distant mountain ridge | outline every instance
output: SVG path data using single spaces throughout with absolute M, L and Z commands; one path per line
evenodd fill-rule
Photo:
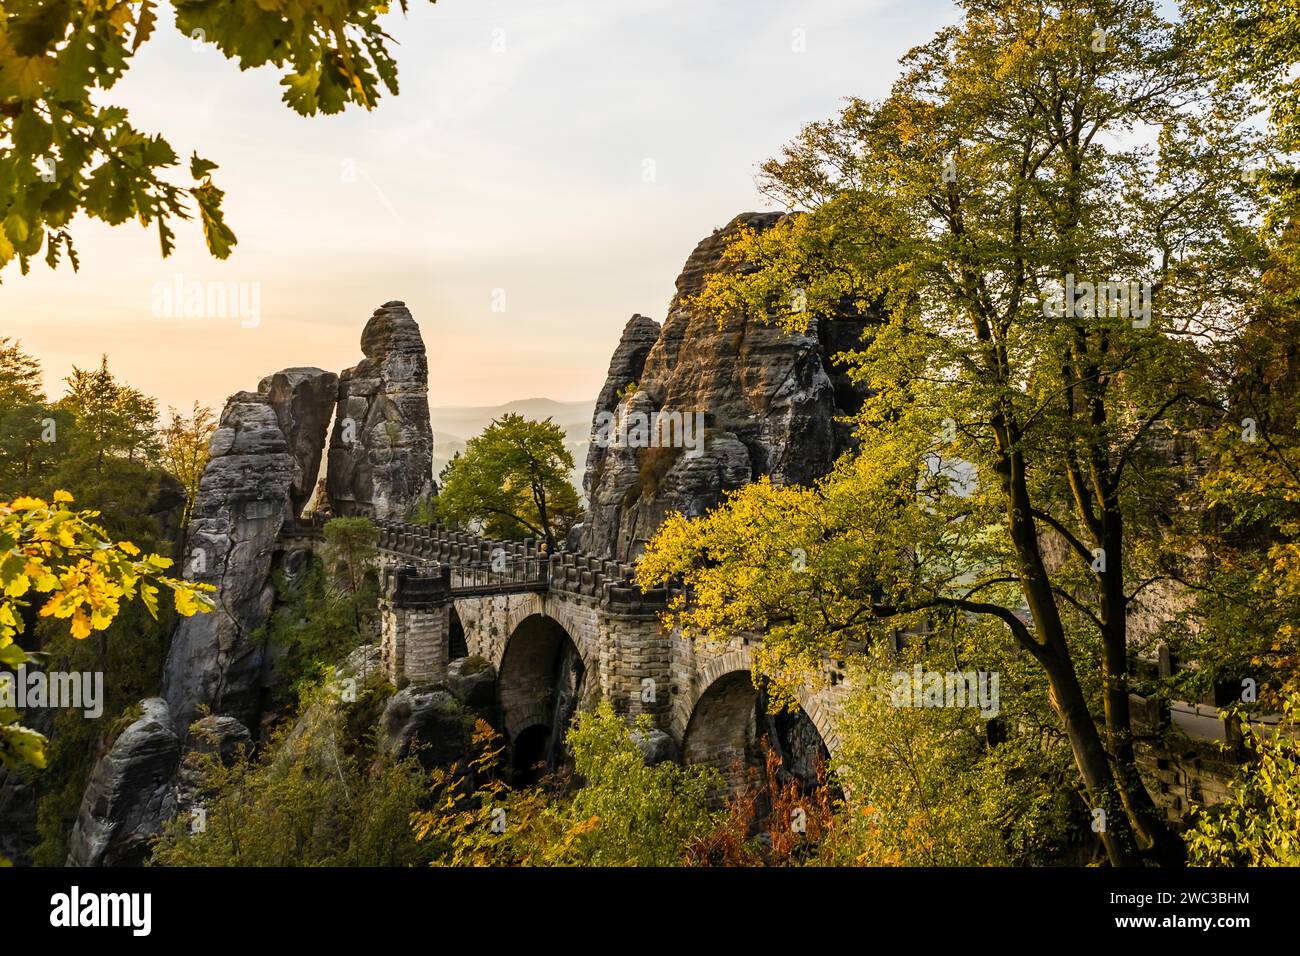
M 541 397 L 515 400 L 493 406 L 430 406 L 430 416 L 434 435 L 433 472 L 436 477 L 457 451 L 463 453 L 468 439 L 476 437 L 495 419 L 510 413 L 520 414 L 529 419 L 542 420 L 550 418 L 565 431 L 567 447 L 574 456 L 575 466 L 572 479 L 576 487 L 581 490 L 596 399 L 588 401 L 559 401 Z

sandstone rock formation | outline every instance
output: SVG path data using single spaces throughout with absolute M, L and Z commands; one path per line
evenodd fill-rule
M 632 740 L 642 752 L 645 763 L 650 767 L 661 763 L 678 759 L 679 753 L 675 743 L 669 734 L 659 729 L 653 729 L 646 733 L 639 731 L 633 731 L 630 736 Z
M 201 479 L 181 566 L 187 577 L 217 586 L 215 611 L 181 620 L 174 632 L 162 679 L 162 697 L 143 702 L 145 714 L 124 732 L 95 766 L 74 828 L 69 862 L 88 865 L 140 862 L 145 856 L 144 842 L 192 798 L 195 782 L 177 770 L 187 751 L 216 747 L 222 755 L 250 742 L 260 722 L 270 666 L 265 646 L 254 635 L 269 620 L 275 596 L 271 576 L 283 529 L 300 515 L 315 491 L 331 413 L 337 414 L 325 485 L 336 514 L 397 517 L 431 491 L 432 436 L 427 403 L 427 363 L 419 329 L 401 302 L 390 302 L 376 311 L 362 334 L 363 361 L 340 376 L 314 368 L 288 368 L 263 378 L 256 392 L 238 392 L 229 399 L 210 442 L 211 458 Z M 190 725 L 205 707 L 210 712 L 198 737 L 189 734 Z
M 583 550 L 619 560 L 633 560 L 670 511 L 699 515 L 716 505 L 725 492 L 767 474 L 778 483 L 806 483 L 825 473 L 851 442 L 850 428 L 834 419 L 857 411 L 865 394 L 831 358 L 856 344 L 866 324 L 853 316 L 820 323 L 814 320 L 805 334 L 790 334 L 743 313 L 728 315 L 722 324 L 690 304 L 708 274 L 724 269 L 721 259 L 727 241 L 743 226 L 766 230 L 781 221 L 780 213 L 744 213 L 698 244 L 683 268 L 664 325 L 646 354 L 639 376 L 631 376 L 640 347 L 650 339 L 650 330 L 638 316 L 627 325 L 595 413 L 613 412 L 617 423 L 654 420 L 663 412 L 704 413 L 707 427 L 703 448 L 650 447 L 620 438 L 624 430 L 616 425 L 607 447 L 597 447 L 595 426 L 585 482 L 589 504 L 587 517 L 575 543 Z M 619 401 L 614 393 L 633 381 L 638 387 Z
M 293 514 L 300 515 L 314 492 L 324 450 L 324 439 L 338 393 L 338 376 L 313 368 L 297 367 L 285 369 L 263 379 L 259 384 L 259 393 L 267 395 L 281 429 L 289 441 L 295 472 L 290 490 Z
M 365 359 L 342 373 L 329 452 L 327 487 L 332 512 L 339 516 L 362 515 L 382 520 L 404 518 L 409 509 L 432 492 L 432 436 L 427 397 L 428 366 L 420 329 L 402 301 L 390 301 L 377 309 L 363 331 L 361 346 Z
M 481 657 L 474 656 L 461 658 L 451 661 L 448 666 L 446 682 L 449 689 L 466 708 L 483 713 L 491 712 L 496 707 L 496 683 L 497 677 L 495 668 Z
M 93 769 L 69 841 L 68 865 L 81 866 L 139 865 L 148 857 L 148 844 L 175 811 L 175 795 L 171 784 L 179 761 L 180 743 L 166 701 L 153 697 L 141 703 L 143 713 L 120 734 Z
M 311 488 L 321 455 L 330 399 L 337 380 L 332 372 L 291 368 L 263 379 L 258 392 L 238 392 L 228 400 L 210 444 L 211 458 L 202 476 L 190 526 L 184 561 L 191 578 L 218 586 L 217 607 L 212 613 L 182 619 L 174 633 L 164 670 L 163 689 L 177 733 L 183 733 L 201 706 L 232 716 L 248 727 L 257 726 L 264 658 L 262 643 L 253 635 L 268 620 L 274 595 L 270 577 L 276 543 L 283 525 L 296 517 Z
M 200 481 L 181 567 L 186 576 L 218 587 L 214 612 L 181 619 L 174 632 L 163 672 L 162 697 L 143 701 L 144 715 L 127 728 L 93 770 L 70 841 L 69 861 L 80 866 L 140 862 L 147 854 L 145 844 L 176 811 L 178 795 L 176 773 L 189 726 L 204 706 L 212 711 L 211 725 L 232 739 L 247 740 L 260 715 L 266 650 L 254 634 L 268 619 L 275 594 L 271 582 L 272 562 L 282 527 L 295 518 L 313 485 L 323 450 L 329 412 L 337 389 L 337 376 L 319 369 L 293 368 L 264 377 L 257 392 L 238 392 L 228 400 L 209 445 L 211 458 Z
M 595 404 L 594 414 L 598 421 L 601 413 L 614 414 L 621 400 L 620 393 L 640 382 L 647 357 L 658 339 L 661 331 L 659 324 L 652 319 L 635 313 L 627 322 L 611 359 L 606 379 Z M 607 444 L 598 441 L 598 429 L 594 421 L 583 478 L 583 490 L 590 496 L 594 477 L 601 475 L 608 448 Z
M 461 704 L 453 694 L 440 684 L 410 685 L 401 690 L 390 699 L 380 720 L 380 743 L 385 751 L 401 760 L 415 754 L 425 768 L 448 764 L 465 756 L 470 724 Z

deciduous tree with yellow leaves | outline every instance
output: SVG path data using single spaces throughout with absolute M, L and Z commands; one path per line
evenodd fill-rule
M 873 392 L 861 416 L 863 448 L 814 489 L 746 487 L 715 517 L 670 520 L 647 550 L 643 580 L 681 576 L 696 600 L 676 620 L 704 631 L 766 630 L 764 669 L 787 684 L 856 641 L 876 641 L 909 629 L 990 620 L 1037 665 L 1090 806 L 1106 823 L 1097 831 L 1112 865 L 1179 861 L 1183 852 L 1139 779 L 1129 697 L 1133 684 L 1128 612 L 1144 591 L 1169 575 L 1161 550 L 1168 524 L 1181 516 L 1174 493 L 1188 473 L 1167 452 L 1199 427 L 1224 383 L 1215 380 L 1217 348 L 1235 333 L 1257 286 L 1259 192 L 1246 172 L 1268 145 L 1239 123 L 1247 108 L 1232 91 L 1218 90 L 1185 31 L 1144 0 L 1044 3 L 1022 0 L 964 0 L 962 21 L 904 56 L 901 77 L 883 102 L 851 101 L 837 119 L 813 124 L 763 171 L 766 193 L 802 215 L 736 243 L 730 255 L 751 268 L 715 276 L 701 299 L 720 312 L 742 308 L 797 332 L 855 306 L 875 322 L 852 364 Z
M 26 627 L 30 614 L 68 621 L 72 636 L 80 640 L 108 628 L 126 602 L 138 599 L 156 618 L 162 589 L 170 590 L 177 613 L 187 616 L 212 610 L 211 585 L 190 582 L 165 574 L 173 561 L 157 554 L 143 554 L 131 541 L 114 542 L 96 522 L 99 512 L 73 510 L 71 494 L 56 490 L 52 503 L 31 496 L 0 503 L 0 664 L 14 669 L 32 660 L 34 656 L 15 642 Z M 19 714 L 12 708 L 0 708 L 0 761 L 7 765 L 44 766 L 44 737 L 18 724 Z

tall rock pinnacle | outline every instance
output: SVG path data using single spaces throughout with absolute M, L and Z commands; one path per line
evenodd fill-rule
M 389 301 L 375 311 L 364 330 L 360 342 L 365 359 L 341 375 L 327 468 L 327 490 L 333 512 L 341 516 L 366 516 L 380 520 L 403 519 L 411 507 L 432 493 L 432 461 L 433 439 L 428 403 L 428 363 L 419 327 L 402 301 Z
M 331 398 L 337 392 L 337 376 L 315 368 L 291 368 L 262 379 L 258 392 L 238 392 L 229 399 L 210 442 L 211 458 L 202 476 L 187 537 L 185 563 L 188 577 L 218 586 L 217 607 L 212 613 L 183 618 L 175 629 L 165 666 L 163 692 L 177 730 L 183 732 L 201 707 L 233 715 L 246 724 L 257 721 L 264 649 L 252 634 L 265 623 L 272 605 L 271 565 L 276 542 L 283 527 L 298 516 L 322 454 Z

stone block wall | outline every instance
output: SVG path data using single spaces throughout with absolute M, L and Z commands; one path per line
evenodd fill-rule
M 443 605 L 425 609 L 385 606 L 381 608 L 381 662 L 390 680 L 397 682 L 401 677 L 413 682 L 444 680 L 447 672 L 450 605 Z
M 601 638 L 601 688 L 618 713 L 633 718 L 641 714 L 650 714 L 657 729 L 669 731 L 672 701 L 671 652 L 670 640 L 656 616 L 627 614 L 603 605 L 597 615 Z
M 383 526 L 380 543 L 381 558 L 388 564 L 415 561 L 445 569 L 449 588 L 445 605 L 423 619 L 400 607 L 385 608 L 384 661 L 391 673 L 440 675 L 445 672 L 451 608 L 462 624 L 469 653 L 485 658 L 503 677 L 511 640 L 530 617 L 537 616 L 557 623 L 572 641 L 584 665 L 583 697 L 604 696 L 625 717 L 647 714 L 681 746 L 693 715 L 710 688 L 725 681 L 735 707 L 718 712 L 740 713 L 742 697 L 753 705 L 750 647 L 759 635 L 737 637 L 721 643 L 697 642 L 664 630 L 659 617 L 671 596 L 665 588 L 642 592 L 635 582 L 633 565 L 570 552 L 546 556 L 535 542 L 494 541 L 444 529 L 391 522 Z M 799 701 L 832 753 L 839 748 L 834 726 L 839 699 L 846 689 L 830 667 L 825 687 L 809 688 Z M 542 718 L 530 700 L 529 678 L 522 674 L 501 683 L 502 704 L 512 725 Z M 707 731 L 699 744 L 701 758 L 727 769 L 739 740 L 754 737 L 755 727 L 737 729 L 730 720 L 726 734 L 719 725 L 713 747 Z M 530 693 L 541 700 L 550 688 L 536 681 Z

